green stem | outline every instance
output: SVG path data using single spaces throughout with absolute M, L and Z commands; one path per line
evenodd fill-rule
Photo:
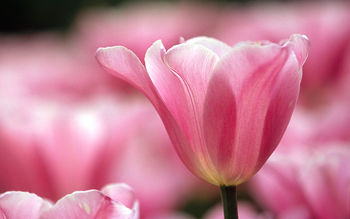
M 221 187 L 220 185 L 221 196 L 223 205 L 224 213 L 224 219 L 238 219 L 237 200 L 237 193 L 236 186 L 226 186 L 222 185 Z

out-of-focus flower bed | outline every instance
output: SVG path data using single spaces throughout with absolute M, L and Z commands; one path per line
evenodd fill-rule
M 151 104 L 129 85 L 111 76 L 102 70 L 95 60 L 96 49 L 100 47 L 122 45 L 132 50 L 142 61 L 148 47 L 156 40 L 161 39 L 167 49 L 181 40 L 197 36 L 215 37 L 231 45 L 243 40 L 261 41 L 266 40 L 277 42 L 294 33 L 300 33 L 309 36 L 311 48 L 304 70 L 299 101 L 288 128 L 278 148 L 259 173 L 247 184 L 240 187 L 240 218 L 346 219 L 350 217 L 350 27 L 350 3 L 324 3 L 270 4 L 252 5 L 244 7 L 233 6 L 184 4 L 172 5 L 152 4 L 84 11 L 75 21 L 66 35 L 58 33 L 39 33 L 30 35 L 0 36 L 0 193 L 13 190 L 30 192 L 54 202 L 68 194 L 78 190 L 100 189 L 109 183 L 123 182 L 131 186 L 139 203 L 141 219 L 189 219 L 201 216 L 206 219 L 223 218 L 222 212 L 217 210 L 218 191 L 190 174 L 177 157 L 163 126 Z M 0 219 L 2 206 L 4 196 L 0 196 Z

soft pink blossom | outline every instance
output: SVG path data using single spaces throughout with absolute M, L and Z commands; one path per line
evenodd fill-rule
M 297 147 L 311 147 L 315 148 L 329 146 L 329 143 L 338 142 L 350 142 L 350 135 L 349 131 L 350 125 L 350 100 L 341 100 L 341 98 L 334 96 L 326 105 L 312 109 L 308 109 L 303 107 L 297 107 L 295 112 L 292 117 L 291 121 L 281 141 L 282 147 L 279 147 L 278 150 L 293 150 Z M 337 95 L 341 95 L 338 91 Z
M 24 36 L 20 36 L 4 37 L 0 38 L 0 47 L 2 48 L 0 52 L 0 92 L 7 95 L 16 95 L 16 99 L 25 96 L 35 96 L 50 99 L 69 98 L 73 100 L 85 98 L 94 93 L 113 89 L 118 90 L 121 95 L 124 87 L 118 85 L 112 77 L 101 73 L 101 69 L 94 68 L 80 56 L 77 47 L 64 40 L 61 36 L 52 34 L 42 35 Z
M 138 219 L 138 203 L 134 196 L 132 189 L 125 184 L 112 184 L 105 187 L 101 191 L 95 190 L 81 191 L 77 191 L 62 198 L 54 204 L 34 194 L 25 192 L 7 192 L 0 195 L 0 218 L 11 219 L 59 219 L 63 218 L 78 219 L 93 219 L 97 218 L 114 219 Z
M 151 101 L 160 115 L 179 156 L 192 173 L 209 182 L 216 185 L 238 185 L 246 180 L 258 171 L 276 147 L 289 121 L 298 96 L 301 77 L 301 68 L 306 58 L 308 49 L 308 39 L 301 35 L 293 35 L 289 40 L 279 44 L 267 42 L 248 42 L 239 44 L 232 48 L 221 42 L 211 38 L 201 37 L 194 38 L 166 50 L 161 41 L 156 41 L 148 50 L 145 57 L 145 67 L 133 52 L 121 46 L 102 48 L 97 51 L 97 59 L 104 68 L 116 76 L 127 81 L 143 92 Z
M 0 138 L 1 142 L 0 167 L 0 191 L 15 190 L 23 190 L 33 192 L 41 196 L 55 200 L 65 194 L 75 191 L 101 187 L 106 182 L 107 178 L 116 167 L 114 160 L 121 156 L 130 136 L 136 128 L 136 124 L 124 125 L 137 120 L 143 112 L 131 111 L 129 106 L 121 102 L 117 103 L 115 96 L 96 95 L 87 100 L 78 102 L 67 102 L 54 100 L 48 101 L 35 98 L 29 98 L 13 99 L 9 101 L 0 100 L 1 109 L 0 116 Z M 141 106 L 136 103 L 135 107 Z
M 115 97 L 104 96 L 99 96 L 87 101 L 64 106 L 56 102 L 26 100 L 22 99 L 22 104 L 16 103 L 16 108 L 12 107 L 12 113 L 2 113 L 0 120 L 1 151 L 0 158 L 0 190 L 26 190 L 37 193 L 44 197 L 55 200 L 61 196 L 75 190 L 97 188 L 104 184 L 123 180 L 134 187 L 141 204 L 141 214 L 142 218 L 164 210 L 172 209 L 185 195 L 193 185 L 194 180 L 192 176 L 185 172 L 181 161 L 177 158 L 159 118 L 149 104 L 138 100 L 127 104 Z
M 293 218 L 306 219 L 317 218 L 324 219 L 333 218 L 338 219 L 349 218 L 350 214 L 350 175 L 348 170 L 350 166 L 349 160 L 350 154 L 350 148 L 348 144 L 337 144 L 323 147 L 314 150 L 307 147 L 301 148 L 300 147 L 293 151 L 288 151 L 288 153 L 277 153 L 271 157 L 267 163 L 257 175 L 253 178 L 252 183 L 256 195 L 262 205 L 272 212 L 279 218 Z

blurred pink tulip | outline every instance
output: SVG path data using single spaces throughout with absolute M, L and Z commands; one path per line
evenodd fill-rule
M 282 150 L 284 151 L 293 150 L 297 147 L 311 147 L 311 148 L 328 146 L 328 143 L 339 142 L 350 142 L 350 135 L 349 131 L 350 125 L 350 104 L 349 100 L 344 101 L 334 95 L 327 105 L 326 105 L 312 109 L 308 109 L 303 107 L 297 107 L 295 112 L 292 117 L 291 121 L 281 141 L 281 146 L 276 150 Z M 339 92 L 337 92 L 340 96 Z
M 0 102 L 2 109 L 0 113 L 0 139 L 1 143 L 0 166 L 0 172 L 3 177 L 0 178 L 0 191 L 15 190 L 22 190 L 34 192 L 41 196 L 55 200 L 65 194 L 82 189 L 98 188 L 105 184 L 108 176 L 116 168 L 113 164 L 115 159 L 122 155 L 123 150 L 136 126 L 132 121 L 138 121 L 143 112 L 131 111 L 125 103 L 115 101 L 116 97 L 96 95 L 88 100 L 78 102 L 60 102 L 56 100 L 46 101 L 34 98 L 22 98 L 8 102 Z M 141 107 L 139 102 L 135 107 Z
M 25 192 L 7 192 L 1 195 L 0 196 L 0 218 L 9 219 L 59 219 L 63 218 L 78 219 L 92 219 L 96 218 L 115 219 L 138 219 L 138 204 L 130 187 L 125 184 L 112 184 L 107 186 L 100 191 L 96 190 L 82 191 L 75 192 L 60 199 L 56 204 L 52 205 L 52 203 L 41 198 L 33 194 Z
M 350 148 L 348 144 L 342 145 L 337 144 L 336 146 L 322 147 L 315 150 L 306 147 L 297 149 L 286 153 L 275 153 L 258 174 L 253 178 L 252 183 L 256 195 L 262 205 L 272 212 L 279 218 L 309 219 L 314 218 L 327 219 L 331 218 L 338 219 L 350 218 L 350 175 L 348 170 L 350 166 L 349 158 L 350 156 Z
M 275 44 L 267 42 L 252 42 L 242 43 L 232 48 L 221 42 L 211 38 L 202 37 L 194 38 L 173 47 L 166 51 L 161 41 L 156 41 L 148 50 L 145 57 L 145 67 L 134 53 L 122 46 L 102 48 L 97 51 L 97 59 L 103 67 L 114 75 L 127 81 L 143 92 L 151 101 L 160 115 L 171 139 L 180 157 L 193 174 L 215 185 L 237 185 L 245 181 L 258 171 L 276 147 L 280 140 L 292 114 L 299 92 L 302 66 L 307 56 L 308 46 L 308 41 L 306 37 L 301 35 L 293 35 L 289 40 L 279 44 Z
M 126 182 L 134 188 L 141 205 L 141 218 L 150 217 L 156 213 L 173 210 L 194 184 L 194 177 L 187 173 L 172 147 L 164 128 L 158 116 L 150 104 L 132 93 L 125 94 L 123 89 L 115 88 L 109 89 L 102 73 L 100 79 L 88 76 L 92 72 L 85 72 L 80 62 L 75 63 L 73 56 L 60 40 L 50 38 L 34 37 L 24 42 L 18 38 L 13 42 L 0 40 L 6 50 L 0 52 L 0 188 L 0 192 L 12 190 L 30 191 L 53 201 L 73 191 L 101 188 L 105 184 L 120 181 Z
M 122 45 L 132 50 L 139 58 L 143 58 L 147 50 L 155 40 L 161 39 L 167 49 L 168 48 L 178 43 L 180 37 L 190 38 L 198 35 L 202 35 L 214 27 L 217 16 L 215 12 L 220 10 L 213 5 L 200 4 L 191 4 L 187 3 L 179 4 L 149 4 L 145 3 L 143 4 L 125 6 L 117 10 L 113 9 L 92 10 L 81 14 L 76 23 L 75 27 L 74 44 L 80 46 L 82 51 L 86 52 L 91 58 L 99 47 L 103 47 L 117 45 Z M 205 18 L 206 22 L 202 22 Z
M 83 98 L 92 93 L 105 89 L 109 77 L 107 77 L 91 70 L 85 63 L 81 63 L 75 54 L 74 47 L 70 47 L 60 37 L 53 34 L 48 35 L 28 36 L 21 36 L 4 38 L 0 38 L 0 45 L 2 49 L 0 53 L 0 91 L 9 95 L 18 97 L 27 96 L 38 96 L 49 99 L 64 97 L 74 99 Z

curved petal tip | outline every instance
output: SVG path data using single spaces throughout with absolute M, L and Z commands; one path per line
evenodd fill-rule
M 299 64 L 300 64 L 301 67 L 305 62 L 308 56 L 308 55 L 310 48 L 310 42 L 307 36 L 302 34 L 292 34 L 289 39 L 284 45 L 285 45 L 291 48 L 294 53 L 295 54 Z
M 132 53 L 130 50 L 122 46 L 115 46 L 111 47 L 101 47 L 96 50 L 96 52 L 95 56 L 98 62 L 101 66 L 107 70 L 113 70 L 115 60 L 113 59 L 118 58 L 119 53 L 120 54 L 127 53 Z

